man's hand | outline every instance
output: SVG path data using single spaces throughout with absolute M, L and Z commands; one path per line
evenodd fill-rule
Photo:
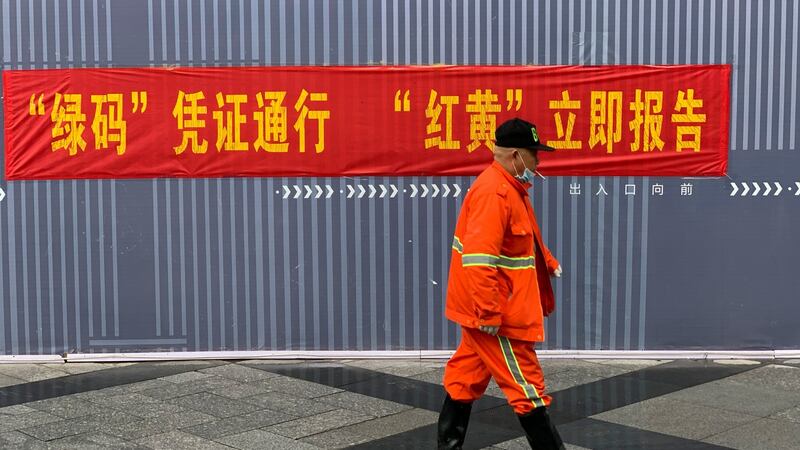
M 492 335 L 492 336 L 496 336 L 499 331 L 499 326 L 480 326 L 479 329 L 483 332 Z
M 553 276 L 557 278 L 560 278 L 562 274 L 562 268 L 560 264 L 557 269 L 553 272 Z

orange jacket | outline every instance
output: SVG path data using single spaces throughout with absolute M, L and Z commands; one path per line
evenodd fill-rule
M 560 265 L 541 240 L 541 235 L 527 191 L 530 185 L 519 182 L 498 163 L 494 163 L 482 172 L 472 185 L 464 201 L 456 226 L 453 244 L 446 303 L 446 318 L 466 327 L 475 328 L 483 325 L 500 327 L 499 334 L 510 338 L 534 342 L 544 340 L 543 317 L 552 312 L 555 305 L 550 275 Z

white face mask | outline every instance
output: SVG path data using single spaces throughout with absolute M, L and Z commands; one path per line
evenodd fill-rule
M 516 171 L 516 177 L 520 182 L 525 183 L 533 184 L 535 177 L 535 173 L 525 166 L 524 159 L 520 156 L 524 169 L 523 173 L 524 174 L 520 175 L 516 168 L 516 164 L 514 162 L 515 173 Z

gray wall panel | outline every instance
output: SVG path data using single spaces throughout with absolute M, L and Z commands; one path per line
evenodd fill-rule
M 67 1 L 1 0 L 3 69 L 76 67 L 435 64 L 733 64 L 729 179 L 686 180 L 677 178 L 553 177 L 538 183 L 531 193 L 547 240 L 567 272 L 556 284 L 558 311 L 547 323 L 547 349 L 797 348 L 800 337 L 789 318 L 797 316 L 797 280 L 788 273 L 800 243 L 791 226 L 798 217 L 797 170 L 798 0 L 673 0 L 662 2 L 623 0 L 562 1 L 302 0 L 71 0 Z M 0 207 L 0 354 L 165 350 L 344 349 L 447 349 L 456 346 L 459 331 L 442 317 L 452 231 L 470 177 L 347 178 L 52 181 L 0 182 L 7 195 Z M 731 182 L 780 182 L 785 192 L 779 197 L 731 197 Z M 418 198 L 411 191 L 434 184 L 461 188 L 459 197 Z M 332 186 L 333 198 L 305 199 L 305 188 Z M 380 198 L 380 185 L 398 187 L 397 198 Z M 365 198 L 347 198 L 350 188 L 366 187 Z M 693 196 L 680 196 L 681 184 L 693 184 Z M 665 196 L 650 195 L 654 184 L 664 185 Z M 623 195 L 627 184 L 634 185 L 638 195 Z M 601 183 L 610 195 L 595 196 Z M 368 198 L 370 185 L 378 189 L 375 198 Z M 581 196 L 570 193 L 579 184 Z M 295 185 L 304 191 L 295 199 Z

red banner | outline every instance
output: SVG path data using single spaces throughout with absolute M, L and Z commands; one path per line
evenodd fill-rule
M 722 176 L 727 170 L 730 65 L 696 65 L 684 66 L 504 66 L 145 68 L 37 70 L 4 71 L 6 179 L 33 179 L 260 176 L 445 175 L 475 175 L 490 161 L 495 127 L 507 119 L 518 116 L 536 124 L 541 141 L 560 150 L 542 157 L 541 173 L 555 175 Z

